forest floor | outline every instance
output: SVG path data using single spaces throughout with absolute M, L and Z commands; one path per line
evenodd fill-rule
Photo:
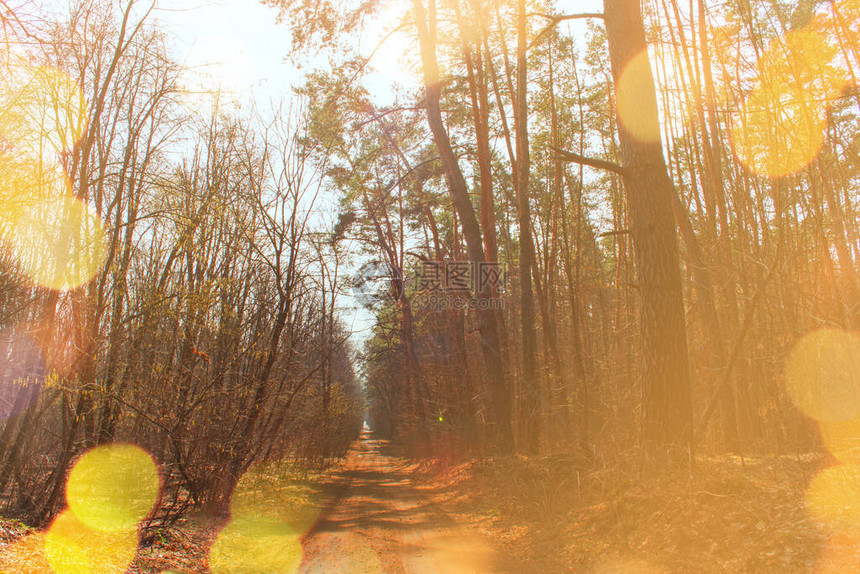
M 445 482 L 459 484 L 458 489 L 466 494 L 463 511 L 479 518 L 484 530 L 507 555 L 507 572 L 663 573 L 739 573 L 826 573 L 860 571 L 860 538 L 834 534 L 806 513 L 804 498 L 811 480 L 830 463 L 825 457 L 812 455 L 803 457 L 740 458 L 736 456 L 700 459 L 691 470 L 646 479 L 614 469 L 584 471 L 574 458 L 557 457 L 532 460 L 519 457 L 465 465 L 447 470 Z
M 805 513 L 804 496 L 810 481 L 828 462 L 823 457 L 716 458 L 698 461 L 693 470 L 647 479 L 625 475 L 617 469 L 583 471 L 582 461 L 564 457 L 525 458 L 515 457 L 453 465 L 411 462 L 394 454 L 388 444 L 365 433 L 343 462 L 324 475 L 291 482 L 271 471 L 260 480 L 244 484 L 241 495 L 234 495 L 233 520 L 222 531 L 194 518 L 140 549 L 132 572 L 208 572 L 206 554 L 210 556 L 214 572 L 378 573 L 519 573 L 592 572 L 596 573 L 717 572 L 849 572 L 860 564 L 860 546 L 855 539 L 835 536 Z M 278 528 L 276 517 L 290 523 L 287 530 Z

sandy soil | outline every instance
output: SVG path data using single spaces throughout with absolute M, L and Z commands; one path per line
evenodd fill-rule
M 335 473 L 330 485 L 334 500 L 303 540 L 304 551 L 300 574 L 369 573 L 445 573 L 498 572 L 496 556 L 489 542 L 459 516 L 444 512 L 445 494 L 419 483 L 420 477 L 415 466 L 391 454 L 386 441 L 377 440 L 366 430 L 353 447 L 341 469 Z

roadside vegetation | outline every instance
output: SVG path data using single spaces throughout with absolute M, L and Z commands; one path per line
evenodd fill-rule
M 262 0 L 293 43 L 287 57 L 301 72 L 278 101 L 243 105 L 184 66 L 157 14 L 166 7 L 148 0 L 0 0 L 0 563 L 9 571 L 126 571 L 296 571 L 317 517 L 336 501 L 326 492 L 365 425 L 425 473 L 435 500 L 494 539 L 512 571 L 858 571 L 860 471 L 860 224 L 860 4 L 855 0 L 607 1 L 590 5 L 539 0 L 364 1 Z M 383 509 L 403 506 L 384 487 Z

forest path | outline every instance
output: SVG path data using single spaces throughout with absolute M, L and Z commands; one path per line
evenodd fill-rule
M 332 478 L 333 501 L 304 540 L 304 554 L 299 573 L 355 574 L 448 573 L 455 574 L 493 572 L 493 554 L 490 544 L 469 527 L 443 511 L 440 505 L 446 495 L 438 488 L 418 484 L 414 465 L 387 453 L 387 441 L 375 439 L 366 429 L 350 450 L 343 467 Z

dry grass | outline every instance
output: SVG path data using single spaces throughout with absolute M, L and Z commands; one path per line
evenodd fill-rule
M 831 532 L 805 514 L 803 502 L 807 484 L 828 462 L 819 457 L 742 459 L 727 457 L 699 460 L 691 477 L 687 472 L 644 479 L 628 476 L 616 469 L 584 471 L 581 461 L 560 457 L 534 459 L 514 457 L 445 467 L 421 465 L 415 475 L 424 490 L 457 521 L 471 523 L 494 539 L 498 546 L 496 572 L 779 572 L 792 573 L 813 572 Z M 206 554 L 219 529 L 209 520 L 189 519 L 172 528 L 147 531 L 131 572 L 144 573 L 170 571 L 206 573 Z M 270 468 L 242 483 L 241 498 L 243 509 L 269 508 L 288 513 L 299 525 L 307 526 L 312 516 L 288 510 L 325 504 L 314 486 L 316 476 L 293 481 L 283 468 Z M 0 521 L 0 547 L 7 547 L 31 532 L 25 525 L 11 521 Z M 26 568 L 5 565 L 0 571 L 28 572 Z
M 305 532 L 311 527 L 321 507 L 326 503 L 325 496 L 317 486 L 321 481 L 323 474 L 291 463 L 273 463 L 256 466 L 243 477 L 234 493 L 232 504 L 233 514 L 245 519 L 268 518 L 288 523 L 295 532 Z M 173 571 L 191 574 L 202 574 L 208 571 L 208 551 L 218 534 L 224 520 L 192 515 L 170 527 L 153 526 L 140 533 L 141 540 L 133 565 L 128 571 L 133 574 L 154 573 Z M 43 554 L 44 536 L 17 521 L 0 519 L 0 573 L 38 573 L 51 571 Z
M 585 472 L 573 461 L 559 458 L 531 460 L 519 457 L 475 464 L 459 469 L 458 489 L 469 493 L 469 502 L 460 509 L 482 518 L 484 529 L 496 539 L 505 556 L 500 571 L 583 572 L 813 572 L 829 532 L 806 515 L 802 499 L 809 481 L 826 463 L 819 457 L 800 459 L 776 458 L 743 461 L 730 457 L 698 461 L 692 476 L 686 473 L 643 479 L 626 476 L 615 470 Z

